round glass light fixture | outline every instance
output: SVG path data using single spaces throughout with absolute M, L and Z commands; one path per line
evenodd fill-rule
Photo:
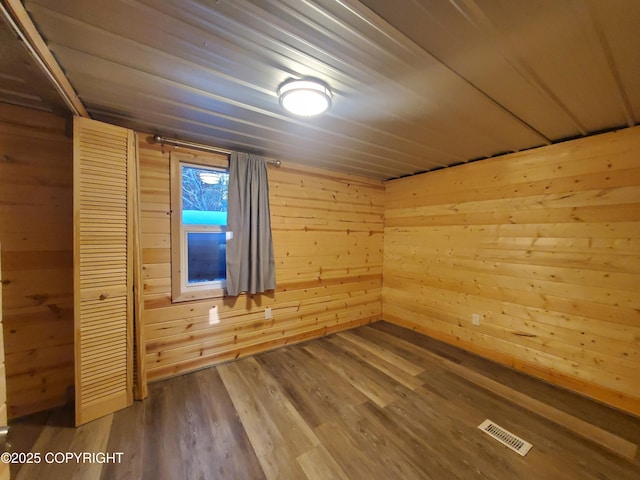
M 278 90 L 279 101 L 284 109 L 295 115 L 309 117 L 321 114 L 331 107 L 332 93 L 328 85 L 316 79 L 310 78 L 298 79 L 294 79 L 288 80 L 281 84 Z

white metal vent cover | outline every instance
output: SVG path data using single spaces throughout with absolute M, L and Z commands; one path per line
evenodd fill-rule
M 520 455 L 524 457 L 533 446 L 529 443 L 487 419 L 480 424 L 478 428 L 500 442 Z

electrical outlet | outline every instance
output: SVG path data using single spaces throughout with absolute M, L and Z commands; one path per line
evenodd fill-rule
M 476 326 L 479 326 L 480 324 L 480 315 L 476 313 L 472 314 L 472 324 Z
M 266 307 L 265 310 L 264 315 L 265 313 L 265 319 L 271 319 L 272 317 L 272 311 L 270 307 Z

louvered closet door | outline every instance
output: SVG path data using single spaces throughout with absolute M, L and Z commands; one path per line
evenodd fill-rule
M 130 130 L 83 118 L 75 117 L 74 122 L 74 276 L 76 400 L 76 425 L 82 424 L 132 404 L 132 350 L 131 346 L 132 310 L 132 273 L 129 221 L 131 217 L 130 202 L 130 176 L 129 167 L 134 150 L 134 135 Z

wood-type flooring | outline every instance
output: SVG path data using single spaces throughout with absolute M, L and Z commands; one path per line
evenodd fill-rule
M 250 357 L 150 385 L 149 397 L 129 408 L 73 429 L 71 409 L 63 408 L 12 421 L 9 437 L 10 452 L 39 454 L 40 463 L 11 464 L 12 479 L 55 479 L 243 480 L 414 479 L 453 480 L 460 479 L 637 480 L 640 476 L 637 446 L 640 441 L 640 420 L 405 329 L 383 322 L 377 323 Z M 486 417 L 534 445 L 524 458 L 482 433 L 477 427 Z M 62 461 L 67 452 L 120 454 L 121 462 Z

